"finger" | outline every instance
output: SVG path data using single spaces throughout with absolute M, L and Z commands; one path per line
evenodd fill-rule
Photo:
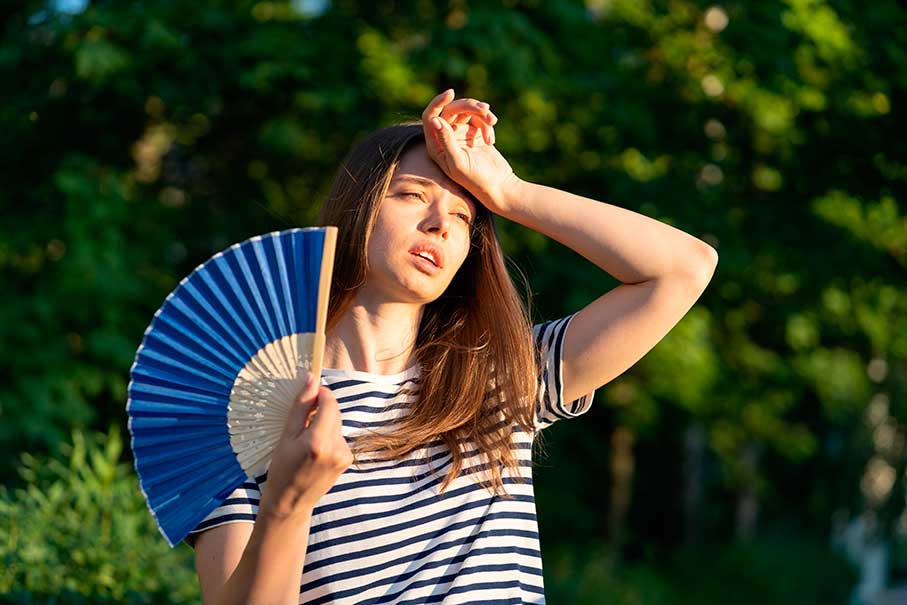
M 473 116 L 469 123 L 469 124 L 472 129 L 467 132 L 467 138 L 470 142 L 471 145 L 475 145 L 475 138 L 479 135 L 481 135 L 482 139 L 487 145 L 491 145 L 492 135 L 493 130 L 491 125 L 488 121 L 477 116 Z
M 453 130 L 449 123 L 444 118 L 434 117 L 431 120 L 432 131 L 435 144 L 435 149 L 439 157 L 450 157 L 453 150 L 454 134 Z
M 454 111 L 462 111 L 485 112 L 489 110 L 490 106 L 488 103 L 479 101 L 475 99 L 463 97 L 463 98 L 453 100 L 446 105 L 445 104 L 445 109 L 449 108 Z
M 487 145 L 493 145 L 494 136 L 493 127 L 489 124 L 479 120 L 476 124 L 477 128 L 473 135 L 474 139 L 481 136 L 483 142 Z M 473 146 L 476 141 L 473 139 Z
M 496 118 L 492 115 L 491 117 L 472 114 L 461 114 L 456 115 L 450 123 L 454 126 L 454 131 L 459 131 L 458 125 L 466 124 L 479 128 L 485 138 L 488 133 L 489 128 L 497 122 Z M 493 144 L 489 142 L 488 144 Z
M 471 127 L 469 123 L 471 116 L 465 114 L 457 114 L 450 120 L 447 121 L 451 126 L 452 130 L 456 133 L 460 132 L 462 130 L 467 130 Z
M 482 129 L 483 133 L 483 137 L 486 144 L 490 145 L 494 145 L 494 130 L 492 125 L 488 124 Z
M 318 386 L 313 374 L 308 372 L 304 386 L 297 395 L 290 407 L 285 427 L 285 429 L 290 435 L 295 435 L 305 427 L 305 422 L 312 409 L 317 403 L 317 392 Z
M 318 407 L 310 425 L 310 429 L 316 432 L 328 431 L 335 430 L 340 423 L 341 416 L 337 400 L 330 389 L 326 387 L 321 387 L 318 392 Z
M 439 116 L 443 108 L 454 99 L 455 94 L 453 89 L 448 89 L 432 99 L 424 111 L 422 117 L 423 121 L 428 121 L 433 117 Z
M 453 116 L 452 119 L 448 119 L 448 122 L 453 125 L 468 123 L 472 117 L 470 114 L 464 113 L 458 113 Z
M 452 179 L 454 174 L 459 173 L 462 168 L 466 153 L 462 145 L 464 137 L 456 133 L 447 121 L 440 118 L 432 118 L 431 130 L 433 143 L 433 152 L 429 153 L 431 159 Z
M 476 120 L 476 121 L 460 126 L 460 127 L 464 132 L 458 135 L 456 141 L 463 143 L 468 147 L 475 147 L 477 138 L 481 135 L 480 121 Z
M 480 102 L 474 99 L 457 99 L 444 106 L 439 115 L 449 121 L 457 114 L 462 113 L 478 116 L 489 121 L 498 119 L 492 115 L 488 103 Z
M 438 136 L 438 132 L 434 122 L 435 118 L 427 118 L 423 126 L 426 140 L 426 149 L 431 159 L 437 161 L 437 156 L 442 146 Z
M 494 133 L 492 123 L 478 116 L 472 115 L 467 118 L 464 122 L 468 124 L 469 130 L 467 130 L 466 138 L 473 146 L 475 143 L 475 136 L 480 133 L 484 142 L 489 145 L 492 145 L 494 140 Z M 460 113 L 460 116 L 465 115 Z

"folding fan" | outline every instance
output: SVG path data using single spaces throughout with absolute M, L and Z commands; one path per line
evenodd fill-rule
M 308 370 L 320 377 L 327 306 L 337 227 L 312 227 L 265 234 L 234 245 L 201 264 L 170 293 L 145 332 L 130 373 L 127 408 L 135 466 L 150 511 L 171 547 L 177 544 L 248 477 L 265 472 L 294 398 L 301 389 Z

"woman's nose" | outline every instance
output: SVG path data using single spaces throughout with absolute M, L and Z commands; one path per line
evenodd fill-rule
M 432 233 L 438 233 L 445 239 L 448 237 L 450 225 L 450 218 L 436 205 L 425 219 L 423 223 L 426 230 Z

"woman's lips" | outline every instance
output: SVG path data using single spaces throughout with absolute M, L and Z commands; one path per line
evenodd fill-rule
M 440 268 L 433 263 L 427 259 L 423 257 L 416 254 L 411 254 L 415 264 L 424 272 L 432 274 L 439 272 Z

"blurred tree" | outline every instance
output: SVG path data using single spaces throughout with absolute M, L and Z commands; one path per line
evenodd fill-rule
M 762 527 L 779 526 L 825 538 L 834 510 L 877 510 L 886 536 L 904 516 L 905 420 L 907 416 L 907 219 L 903 204 L 907 171 L 903 110 L 907 85 L 907 12 L 896 1 L 788 0 L 711 4 L 688 0 L 621 0 L 394 2 L 236 1 L 215 3 L 30 1 L 0 8 L 0 78 L 11 85 L 0 105 L 0 209 L 0 278 L 8 295 L 0 300 L 0 464 L 8 478 L 21 450 L 48 451 L 74 428 L 123 422 L 129 367 L 151 316 L 180 278 L 215 251 L 257 233 L 312 222 L 340 159 L 357 137 L 388 123 L 417 117 L 428 98 L 446 87 L 490 102 L 499 118 L 498 145 L 521 176 L 635 210 L 685 229 L 718 248 L 718 273 L 700 303 L 641 363 L 599 391 L 597 407 L 584 418 L 552 426 L 550 456 L 538 473 L 539 512 L 545 544 L 621 536 L 627 558 L 637 557 L 643 545 L 760 534 Z M 616 283 L 567 249 L 515 224 L 501 224 L 504 246 L 532 278 L 538 317 L 571 313 Z M 624 460 L 609 461 L 612 441 L 621 443 Z

